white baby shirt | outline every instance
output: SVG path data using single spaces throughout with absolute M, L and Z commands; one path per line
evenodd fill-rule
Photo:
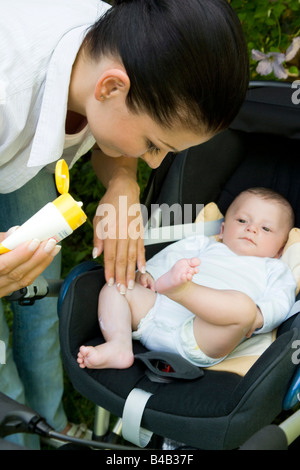
M 255 333 L 269 332 L 280 325 L 288 317 L 295 300 L 295 293 L 296 283 L 289 267 L 280 259 L 265 258 L 249 256 L 241 256 L 234 253 L 224 244 L 204 236 L 196 236 L 183 239 L 170 245 L 147 262 L 147 271 L 156 279 L 170 269 L 178 259 L 184 258 L 199 257 L 201 261 L 198 273 L 194 275 L 193 282 L 198 284 L 217 289 L 231 289 L 243 292 L 249 296 L 260 308 L 264 319 L 264 326 Z

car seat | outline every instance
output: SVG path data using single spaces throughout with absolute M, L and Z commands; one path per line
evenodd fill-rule
M 296 302 L 294 314 L 278 328 L 276 339 L 260 356 L 245 374 L 224 370 L 198 369 L 178 357 L 149 353 L 138 341 L 134 341 L 135 362 L 128 370 L 95 370 L 79 368 L 76 359 L 80 344 L 96 345 L 104 341 L 99 329 L 97 317 L 98 295 L 105 281 L 102 267 L 94 262 L 88 269 L 70 281 L 61 294 L 59 299 L 60 337 L 64 367 L 75 389 L 96 404 L 98 409 L 123 418 L 123 434 L 125 439 L 141 447 L 153 445 L 153 436 L 170 439 L 196 449 L 218 450 L 239 448 L 258 431 L 274 422 L 284 409 L 294 410 L 299 401 L 300 382 L 299 361 L 295 359 L 295 347 L 300 346 L 300 308 Z M 291 84 L 283 83 L 250 83 L 248 94 L 239 114 L 228 130 L 221 133 L 208 142 L 175 155 L 170 153 L 158 169 L 152 172 L 143 202 L 149 210 L 152 203 L 160 206 L 178 204 L 184 209 L 185 205 L 195 208 L 199 203 L 205 204 L 214 201 L 223 213 L 237 194 L 248 187 L 261 186 L 273 188 L 284 195 L 293 206 L 296 216 L 296 227 L 300 226 L 300 188 L 299 181 L 300 167 L 299 150 L 300 128 L 300 106 L 293 105 Z M 154 255 L 165 243 L 147 244 L 146 253 L 148 258 Z M 300 435 L 300 417 L 298 427 Z

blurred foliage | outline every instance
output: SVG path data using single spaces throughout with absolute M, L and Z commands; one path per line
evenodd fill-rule
M 257 61 L 252 60 L 251 54 L 252 48 L 266 53 L 273 52 L 281 52 L 285 53 L 294 38 L 300 35 L 300 16 L 299 12 L 300 6 L 300 0 L 230 0 L 230 3 L 237 13 L 242 24 L 248 46 L 250 61 L 251 80 L 264 78 L 256 72 Z M 299 72 L 299 54 L 291 66 L 297 67 L 297 75 Z M 265 78 L 267 79 L 277 79 L 273 74 Z M 295 74 L 296 69 L 293 69 Z

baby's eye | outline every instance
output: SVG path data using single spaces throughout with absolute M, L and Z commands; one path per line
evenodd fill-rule
M 271 232 L 271 229 L 267 227 L 263 226 L 265 227 L 262 227 L 263 231 L 267 232 Z
M 238 218 L 237 221 L 242 224 L 245 224 L 246 222 L 246 220 L 241 218 Z
M 155 146 L 150 140 L 148 143 L 148 147 L 147 151 L 151 154 L 158 154 L 160 151 L 160 149 Z

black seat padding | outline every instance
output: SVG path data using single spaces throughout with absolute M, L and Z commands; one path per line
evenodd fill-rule
M 158 435 L 165 436 L 198 448 L 209 449 L 235 449 L 261 427 L 271 422 L 280 413 L 288 381 L 296 368 L 291 359 L 293 341 L 300 339 L 300 316 L 294 317 L 285 328 L 280 329 L 278 338 L 255 364 L 244 378 L 236 374 L 227 372 L 207 371 L 199 378 L 188 381 L 175 379 L 170 383 L 160 383 L 151 381 L 145 373 L 145 367 L 141 361 L 135 361 L 133 366 L 125 370 L 100 370 L 80 369 L 76 361 L 78 348 L 82 344 L 96 345 L 103 341 L 99 329 L 97 318 L 98 295 L 104 280 L 103 271 L 100 266 L 98 270 L 84 273 L 73 281 L 66 295 L 61 311 L 60 326 L 62 340 L 62 351 L 65 368 L 75 388 L 93 402 L 111 411 L 114 415 L 121 416 L 126 399 L 131 390 L 136 387 L 141 388 L 153 394 L 149 400 L 144 414 L 143 425 Z M 138 354 L 147 350 L 139 343 L 134 341 L 134 352 Z

